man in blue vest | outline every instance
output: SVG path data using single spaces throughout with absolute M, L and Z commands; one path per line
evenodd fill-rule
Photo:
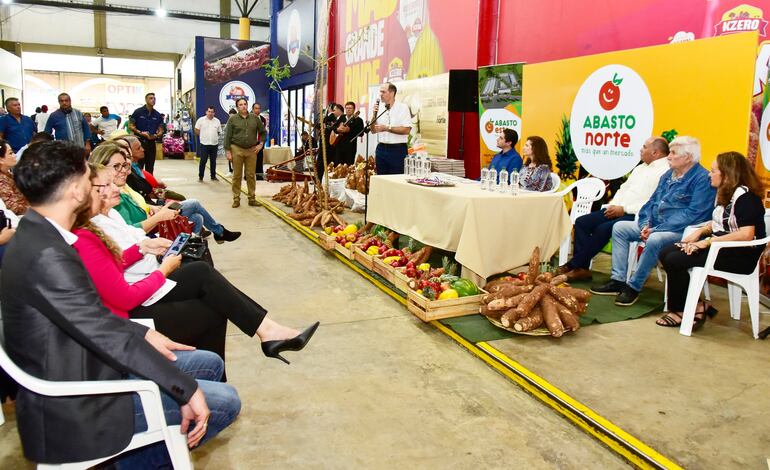
M 146 105 L 136 109 L 129 118 L 129 129 L 139 138 L 145 153 L 145 158 L 138 164 L 149 173 L 153 173 L 156 156 L 156 141 L 164 134 L 163 121 L 160 113 L 154 109 L 156 98 L 154 93 L 147 93 L 145 96 Z

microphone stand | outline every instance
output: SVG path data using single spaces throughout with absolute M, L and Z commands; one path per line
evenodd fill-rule
M 369 153 L 369 137 L 371 128 L 383 114 L 389 110 L 391 106 L 385 105 L 385 110 L 384 110 L 367 124 L 354 138 L 355 139 L 366 133 L 366 153 Z M 368 206 L 369 178 L 369 155 L 365 155 L 365 185 L 366 191 L 365 196 L 365 200 L 364 223 L 367 224 Z

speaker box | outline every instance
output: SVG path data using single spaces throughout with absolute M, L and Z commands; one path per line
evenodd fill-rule
M 458 112 L 478 112 L 478 74 L 477 70 L 450 70 L 449 75 L 449 95 L 448 110 Z

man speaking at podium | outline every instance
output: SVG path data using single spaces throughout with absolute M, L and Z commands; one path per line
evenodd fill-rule
M 380 99 L 374 106 L 372 119 L 375 119 L 372 128 L 372 132 L 378 135 L 378 143 L 375 154 L 377 175 L 393 174 L 404 174 L 404 160 L 407 155 L 407 141 L 412 127 L 411 114 L 407 105 L 403 103 L 396 103 L 395 98 L 397 91 L 396 86 L 389 82 L 380 86 Z M 386 111 L 378 117 L 380 102 L 385 105 Z

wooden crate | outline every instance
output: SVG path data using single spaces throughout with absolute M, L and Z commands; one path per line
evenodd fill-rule
M 336 236 L 326 234 L 325 232 L 320 232 L 319 237 L 320 244 L 325 250 L 329 251 L 334 249 L 336 244 Z
M 353 251 L 350 249 L 343 247 L 345 246 L 335 242 L 334 249 L 348 259 L 351 260 L 353 259 Z
M 410 278 L 403 273 L 402 270 L 404 268 L 396 268 L 393 272 L 394 279 L 392 282 L 397 289 L 403 292 L 408 292 L 409 289 L 408 284 Z
M 373 260 L 374 256 L 368 254 L 364 251 L 357 245 L 353 245 L 353 259 L 369 270 L 373 272 Z
M 487 293 L 480 289 L 481 293 L 477 295 L 462 297 L 455 299 L 435 300 L 431 301 L 411 289 L 407 289 L 407 309 L 425 322 L 474 314 L 478 314 L 481 303 L 481 298 Z
M 395 284 L 395 269 L 391 266 L 384 263 L 382 258 L 377 257 L 373 257 L 373 271 L 382 277 L 391 284 Z

